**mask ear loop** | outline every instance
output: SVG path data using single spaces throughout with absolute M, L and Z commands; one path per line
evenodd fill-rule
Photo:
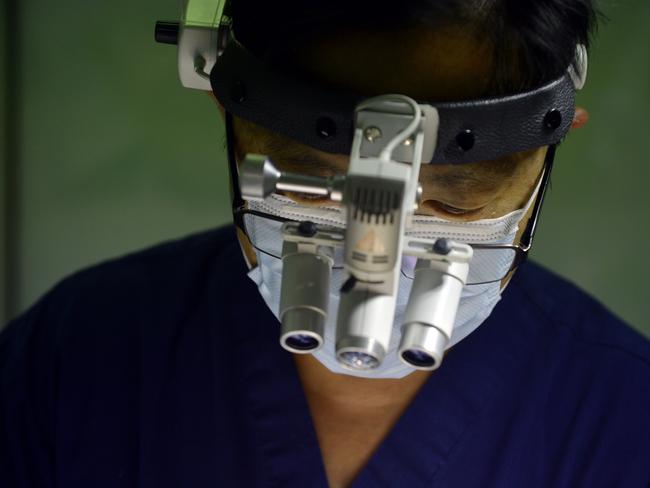
M 235 227 L 238 234 L 246 239 L 251 246 L 254 247 L 245 227 L 243 210 L 245 203 L 241 195 L 238 177 L 238 170 L 235 152 L 233 120 L 232 114 L 228 111 L 225 112 L 226 150 L 227 154 L 229 174 L 229 186 L 231 198 L 231 210 Z M 243 257 L 249 270 L 255 267 L 246 252 L 241 242 L 240 243 Z
M 554 161 L 557 145 L 553 144 L 548 147 L 544 163 L 544 170 L 541 183 L 541 188 L 536 199 L 531 217 L 528 221 L 526 228 L 520 240 L 520 247 L 523 252 L 517 254 L 512 266 L 511 271 L 517 268 L 527 257 L 532 245 L 534 234 L 536 230 L 538 218 L 540 214 Z M 574 85 L 575 90 L 582 90 L 586 82 L 588 69 L 588 54 L 586 46 L 579 43 L 576 47 L 576 55 L 568 70 Z
M 519 248 L 523 251 L 517 254 L 515 259 L 510 270 L 511 272 L 525 261 L 532 246 L 534 236 L 537 226 L 538 220 L 544 200 L 547 188 L 549 184 L 556 151 L 556 145 L 550 145 L 547 150 L 543 167 L 542 179 L 540 183 L 540 189 L 536 198 L 530 218 L 529 218 L 525 229 L 520 240 Z

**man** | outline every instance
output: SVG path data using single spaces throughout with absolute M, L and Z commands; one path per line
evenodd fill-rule
M 415 370 L 397 361 L 391 371 L 388 353 L 382 365 L 369 373 L 342 369 L 333 358 L 332 343 L 313 354 L 289 355 L 278 346 L 277 297 L 249 222 L 237 236 L 232 227 L 171 243 L 84 271 L 63 282 L 5 330 L 0 343 L 0 480 L 3 486 L 129 486 L 160 487 L 245 486 L 646 486 L 650 480 L 649 456 L 650 350 L 647 343 L 574 287 L 529 263 L 490 286 L 491 299 L 472 309 L 470 333 L 448 350 L 437 370 Z M 527 92 L 562 76 L 573 61 L 576 44 L 587 44 L 595 13 L 590 1 L 578 0 L 527 2 L 453 0 L 410 2 L 390 11 L 373 2 L 275 3 L 235 0 L 232 13 L 235 38 L 270 69 L 326 87 L 371 96 L 394 92 L 437 103 L 487 98 Z M 460 165 L 424 164 L 419 174 L 422 193 L 416 219 L 436 218 L 465 229 L 516 218 L 511 242 L 524 240 L 552 148 L 539 147 Z M 231 158 L 240 164 L 250 152 L 266 155 L 283 170 L 320 177 L 346 173 L 350 155 L 317 149 L 231 112 L 235 107 L 216 88 L 216 98 L 229 126 Z M 270 212 L 337 212 L 336 203 L 287 191 L 263 208 Z M 577 109 L 571 125 L 583 126 L 587 112 Z M 471 285 L 460 309 L 471 300 Z

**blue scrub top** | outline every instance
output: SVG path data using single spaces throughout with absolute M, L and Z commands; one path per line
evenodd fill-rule
M 231 227 L 150 249 L 82 272 L 62 282 L 0 335 L 0 488 L 110 488 L 315 487 L 327 485 L 315 432 L 292 357 L 278 345 L 278 324 L 249 279 Z M 354 482 L 354 487 L 647 487 L 650 481 L 650 344 L 575 287 L 528 262 L 517 274 L 490 318 L 449 353 Z

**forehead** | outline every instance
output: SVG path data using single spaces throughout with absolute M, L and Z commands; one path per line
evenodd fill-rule
M 367 96 L 391 93 L 402 93 L 417 99 L 436 102 L 469 100 L 488 96 L 494 71 L 492 45 L 486 38 L 471 30 L 452 25 L 441 27 L 418 26 L 388 31 L 340 30 L 334 33 L 321 35 L 292 49 L 285 62 L 306 75 L 328 85 Z M 345 171 L 348 156 L 325 153 L 283 137 L 253 124 L 246 123 L 253 139 L 264 146 L 259 149 L 275 156 L 285 170 L 332 174 Z M 447 175 L 456 179 L 489 179 L 491 175 L 509 173 L 527 157 L 523 153 L 502 158 L 498 161 L 484 161 L 460 166 L 440 165 L 424 170 Z
M 472 31 L 454 26 L 449 26 L 435 29 L 425 26 L 415 26 L 394 31 L 339 31 L 334 34 L 324 35 L 302 45 L 291 60 L 309 75 L 325 83 L 364 95 L 370 96 L 387 93 L 402 93 L 417 99 L 435 102 L 464 100 L 483 97 L 487 94 L 493 71 L 493 59 L 491 43 Z
M 268 155 L 281 170 L 292 172 L 323 176 L 332 176 L 345 173 L 349 163 L 349 155 L 328 153 L 315 149 L 283 136 L 251 122 L 237 118 L 235 122 L 237 135 L 236 146 L 239 157 L 241 161 L 247 152 L 255 152 Z M 430 177 L 450 186 L 460 186 L 470 184 L 486 183 L 493 186 L 498 182 L 512 175 L 528 161 L 533 160 L 538 150 L 533 150 L 509 155 L 493 161 L 482 161 L 460 165 L 422 165 L 421 176 Z

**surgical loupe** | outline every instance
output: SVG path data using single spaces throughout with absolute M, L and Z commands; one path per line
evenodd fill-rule
M 288 350 L 299 353 L 312 352 L 323 344 L 323 330 L 328 313 L 329 283 L 335 248 L 343 247 L 344 265 L 349 277 L 341 290 L 341 298 L 337 315 L 336 356 L 342 364 L 353 369 L 372 369 L 381 364 L 388 350 L 394 316 L 396 288 L 400 276 L 403 253 L 417 259 L 413 287 L 404 324 L 400 354 L 403 360 L 415 368 L 432 369 L 438 366 L 450 337 L 462 289 L 466 281 L 473 250 L 470 246 L 445 240 L 409 239 L 405 248 L 404 233 L 407 220 L 417 206 L 419 191 L 418 177 L 424 146 L 424 127 L 434 130 L 438 120 L 437 112 L 430 107 L 424 109 L 408 97 L 392 95 L 368 100 L 357 106 L 357 123 L 349 170 L 345 176 L 322 178 L 279 172 L 268 159 L 258 155 L 249 156 L 240 168 L 240 186 L 243 196 L 249 200 L 262 200 L 274 192 L 285 191 L 324 196 L 341 203 L 348 218 L 345 230 L 327 228 L 308 221 L 284 224 L 282 228 L 283 244 L 282 257 L 283 267 L 280 303 L 281 343 Z M 402 150 L 412 150 L 411 165 L 392 160 L 393 152 L 401 145 Z M 386 144 L 367 148 L 365 144 L 372 144 L 378 131 L 387 135 Z M 435 150 L 435 140 L 430 140 L 429 151 Z

